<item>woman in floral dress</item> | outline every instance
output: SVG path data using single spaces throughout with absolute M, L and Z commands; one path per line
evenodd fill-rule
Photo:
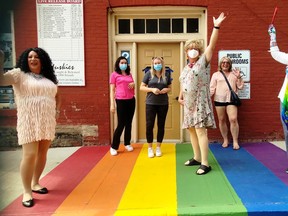
M 213 17 L 214 26 L 208 47 L 203 52 L 203 43 L 199 40 L 190 40 L 186 42 L 184 48 L 188 58 L 189 63 L 184 68 L 180 76 L 179 80 L 181 84 L 181 88 L 178 101 L 184 108 L 184 112 L 183 127 L 188 129 L 193 150 L 194 156 L 185 163 L 186 166 L 200 165 L 195 174 L 202 175 L 208 173 L 211 169 L 208 160 L 208 154 L 209 150 L 208 143 L 207 128 L 216 128 L 210 95 L 209 85 L 210 79 L 210 63 L 218 37 L 220 26 L 225 19 L 224 13 L 221 13 L 217 19 Z

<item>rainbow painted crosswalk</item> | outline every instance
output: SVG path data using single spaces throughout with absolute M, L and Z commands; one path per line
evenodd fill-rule
M 109 152 L 109 146 L 82 147 L 45 176 L 40 182 L 50 190 L 47 195 L 34 194 L 35 206 L 31 208 L 24 208 L 21 204 L 21 196 L 1 212 L 0 215 L 22 215 L 87 216 L 101 215 L 130 216 L 151 215 L 155 216 L 170 215 L 214 215 L 220 216 L 235 215 L 239 216 L 250 215 L 288 215 L 288 176 L 284 171 L 288 162 L 284 151 L 269 143 L 245 143 L 240 150 L 236 151 L 231 148 L 223 149 L 220 144 L 210 144 L 209 160 L 212 170 L 209 174 L 201 176 L 195 174 L 198 167 L 184 167 L 184 162 L 192 157 L 193 153 L 190 144 L 173 144 L 163 143 L 162 147 L 163 157 L 147 158 L 147 144 L 133 144 L 135 151 L 126 153 L 122 145 L 117 156 L 111 156 Z

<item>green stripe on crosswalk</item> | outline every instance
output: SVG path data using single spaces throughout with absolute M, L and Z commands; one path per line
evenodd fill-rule
M 212 153 L 209 151 L 209 162 L 212 167 L 212 171 L 205 175 L 196 175 L 196 171 L 199 166 L 189 166 L 191 167 L 184 166 L 184 162 L 193 157 L 193 152 L 190 144 L 176 144 L 176 165 L 177 187 L 177 193 L 178 215 L 213 215 L 214 212 L 218 216 L 225 216 L 229 215 L 238 216 L 246 216 L 248 212 L 230 184 L 218 163 Z

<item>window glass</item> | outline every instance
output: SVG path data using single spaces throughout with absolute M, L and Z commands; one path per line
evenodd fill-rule
M 198 33 L 199 31 L 199 22 L 198 18 L 188 18 L 187 21 L 187 33 Z
M 14 34 L 12 31 L 13 23 L 12 21 L 13 15 L 12 11 L 2 11 L 0 14 L 1 25 L 0 26 L 0 48 L 4 53 L 4 69 L 5 71 L 12 68 L 14 66 L 15 62 L 15 58 L 13 53 L 12 50 L 14 46 L 13 45 L 14 41 L 13 40 Z M 0 109 L 15 109 L 14 93 L 13 90 L 12 86 L 8 86 L 4 87 L 0 86 Z
M 130 34 L 130 19 L 120 19 L 119 18 L 118 23 L 119 34 Z
M 157 21 L 159 20 L 155 19 L 146 19 L 146 33 L 158 33 L 158 23 Z
M 172 19 L 172 33 L 183 33 L 183 19 L 179 18 L 180 19 Z
M 152 18 L 148 19 L 133 19 L 133 28 L 132 30 L 130 24 L 132 19 L 119 19 L 118 22 L 118 33 L 121 34 L 142 34 L 149 33 L 147 34 L 166 33 L 199 33 L 199 18 L 165 18 L 157 19 Z M 184 19 L 186 19 L 186 30 L 184 27 Z
M 134 34 L 145 33 L 145 20 L 143 19 L 133 19 L 133 30 Z
M 159 19 L 159 33 L 169 33 L 171 32 L 170 28 L 171 29 L 170 23 L 170 19 Z

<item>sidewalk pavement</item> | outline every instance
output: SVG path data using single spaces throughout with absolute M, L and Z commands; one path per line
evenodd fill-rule
M 0 203 L 0 211 L 3 209 L 14 200 L 21 195 L 23 191 L 19 169 L 21 159 L 22 155 L 22 151 L 20 147 L 19 149 L 8 151 L 0 151 L 0 192 L 1 196 Z M 42 176 L 44 176 L 48 173 L 55 167 L 79 149 L 79 147 L 63 147 L 59 148 L 50 148 L 48 152 L 47 163 Z

